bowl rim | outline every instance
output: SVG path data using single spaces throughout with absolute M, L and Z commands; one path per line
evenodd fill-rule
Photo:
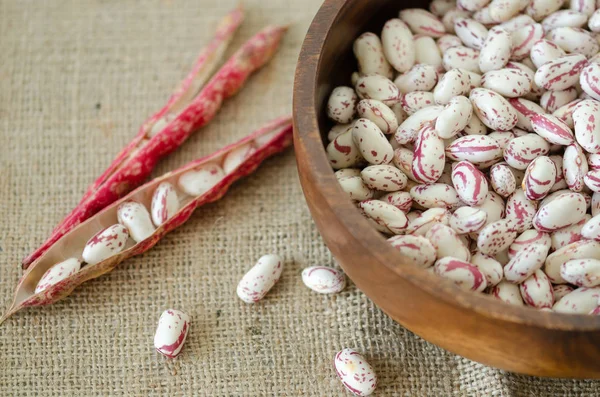
M 472 293 L 461 289 L 448 280 L 441 280 L 424 269 L 402 262 L 402 255 L 389 244 L 383 236 L 369 225 L 367 221 L 361 216 L 346 194 L 337 183 L 334 173 L 329 163 L 319 130 L 317 112 L 317 77 L 322 64 L 321 54 L 334 26 L 349 4 L 347 0 L 325 0 L 313 19 L 302 45 L 295 73 L 293 99 L 294 144 L 297 157 L 299 153 L 298 147 L 303 146 L 304 152 L 310 153 L 310 166 L 308 171 L 310 179 L 321 191 L 326 188 L 335 194 L 323 195 L 323 201 L 336 216 L 340 222 L 357 241 L 363 242 L 369 239 L 369 244 L 363 244 L 364 249 L 370 251 L 377 260 L 401 278 L 434 297 L 460 309 L 473 311 L 479 315 L 495 320 L 559 331 L 582 331 L 591 332 L 600 331 L 600 316 L 548 312 L 525 306 L 516 306 L 505 303 L 486 295 Z M 398 260 L 394 266 L 390 265 L 388 259 L 395 256 Z M 350 227 L 357 224 L 363 225 L 360 230 Z M 363 238 L 366 233 L 370 238 Z

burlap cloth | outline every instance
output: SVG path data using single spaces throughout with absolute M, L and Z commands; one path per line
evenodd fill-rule
M 292 150 L 266 162 L 254 175 L 236 184 L 221 201 L 196 211 L 192 218 L 149 252 L 128 261 L 111 273 L 77 288 L 70 298 L 48 307 L 20 312 L 0 327 L 0 395 L 144 395 L 275 396 L 298 395 L 324 396 L 347 395 L 332 369 L 332 356 L 342 347 L 353 347 L 365 354 L 380 378 L 377 396 L 429 396 L 493 395 L 497 396 L 594 395 L 599 382 L 540 379 L 498 371 L 445 352 L 405 330 L 382 313 L 352 284 L 339 295 L 323 296 L 307 290 L 298 274 L 308 265 L 334 264 L 308 213 L 297 177 Z M 149 114 L 161 107 L 211 35 L 216 22 L 236 1 L 16 1 L 0 1 L 0 306 L 7 307 L 21 272 L 19 264 L 22 257 L 43 241 L 57 221 L 76 204 L 87 185 L 98 175 Z M 158 167 L 155 176 L 232 142 L 273 117 L 291 112 L 292 82 L 299 47 L 320 1 L 246 1 L 248 16 L 234 43 L 233 49 L 265 24 L 295 22 L 273 62 L 253 78 L 239 95 L 226 103 L 216 119 Z M 287 260 L 281 281 L 260 304 L 246 305 L 234 295 L 238 280 L 260 255 L 275 251 Z M 183 353 L 176 360 L 167 360 L 153 350 L 152 338 L 160 313 L 169 306 L 189 312 L 193 323 Z

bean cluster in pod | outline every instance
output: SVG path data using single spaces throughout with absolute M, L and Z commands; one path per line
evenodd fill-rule
M 489 295 L 507 303 L 566 313 L 598 314 L 600 291 L 600 13 L 594 2 L 491 0 L 433 0 L 428 9 L 406 9 L 389 19 L 378 32 L 365 32 L 355 39 L 353 49 L 358 67 L 346 85 L 334 88 L 327 102 L 327 116 L 335 123 L 328 134 L 327 155 L 340 185 L 370 225 L 385 236 L 391 245 L 401 252 L 404 260 L 452 281 L 461 289 Z

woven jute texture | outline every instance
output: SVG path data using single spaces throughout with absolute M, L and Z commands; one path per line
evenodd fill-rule
M 336 266 L 309 216 L 298 181 L 292 150 L 267 161 L 255 174 L 236 184 L 222 200 L 197 210 L 190 220 L 145 254 L 126 261 L 113 272 L 77 288 L 70 297 L 51 306 L 20 312 L 0 327 L 0 396 L 138 395 L 275 396 L 324 396 L 347 395 L 334 373 L 331 361 L 337 349 L 355 347 L 372 363 L 379 377 L 378 396 L 506 396 L 595 395 L 599 382 L 540 379 L 498 371 L 445 352 L 405 330 L 380 311 L 352 283 L 340 295 L 322 296 L 304 287 L 299 274 L 304 267 L 317 264 Z M 99 175 L 148 115 L 160 108 L 209 38 L 219 18 L 235 5 L 235 1 L 91 1 L 32 1 L 2 0 L 0 10 L 0 305 L 7 307 L 21 273 L 19 261 L 46 238 L 55 224 L 76 204 L 87 185 Z M 320 1 L 245 1 L 247 17 L 231 48 L 235 48 L 265 24 L 294 22 L 273 62 L 252 78 L 240 94 L 228 101 L 214 121 L 196 134 L 157 168 L 156 176 L 230 143 L 276 116 L 291 112 L 293 72 L 302 39 Z M 239 279 L 260 255 L 272 252 L 282 255 L 287 263 L 281 280 L 263 301 L 254 305 L 244 304 L 234 293 Z M 193 323 L 185 346 L 179 358 L 168 361 L 153 350 L 152 341 L 160 312 L 172 306 L 190 313 Z

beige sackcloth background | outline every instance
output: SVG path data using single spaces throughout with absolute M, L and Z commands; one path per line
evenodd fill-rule
M 591 396 L 598 392 L 600 382 L 543 379 L 507 373 L 458 357 L 422 340 L 388 318 L 351 283 L 342 293 L 330 296 L 316 294 L 302 285 L 300 270 L 311 265 L 335 265 L 308 212 L 297 177 L 294 155 L 291 150 L 264 163 L 255 174 L 237 183 L 221 201 L 197 210 L 187 223 L 171 233 L 148 253 L 128 260 L 111 273 L 77 288 L 70 297 L 49 307 L 21 311 L 0 327 L 0 396 L 138 395 L 275 396 L 347 396 L 332 368 L 332 358 L 339 349 L 350 346 L 365 354 L 380 378 L 376 396 Z M 99 175 L 147 116 L 161 107 L 210 37 L 219 18 L 235 5 L 235 1 L 122 1 L 112 0 L 32 1 L 1 0 L 0 7 L 0 304 L 3 310 L 12 300 L 12 291 L 21 273 L 20 260 L 46 238 L 53 227 L 78 201 L 85 188 Z M 294 22 L 273 62 L 253 77 L 239 95 L 226 102 L 216 119 L 159 165 L 156 176 L 231 143 L 272 118 L 291 111 L 293 74 L 302 39 L 321 1 L 271 1 L 245 0 L 247 17 L 228 54 L 265 24 Z M 252 306 L 244 303 L 234 294 L 239 279 L 260 255 L 273 252 L 282 255 L 287 263 L 282 278 L 264 300 Z M 184 348 L 178 359 L 168 360 L 155 352 L 151 343 L 160 312 L 172 306 L 190 313 L 193 322 Z

